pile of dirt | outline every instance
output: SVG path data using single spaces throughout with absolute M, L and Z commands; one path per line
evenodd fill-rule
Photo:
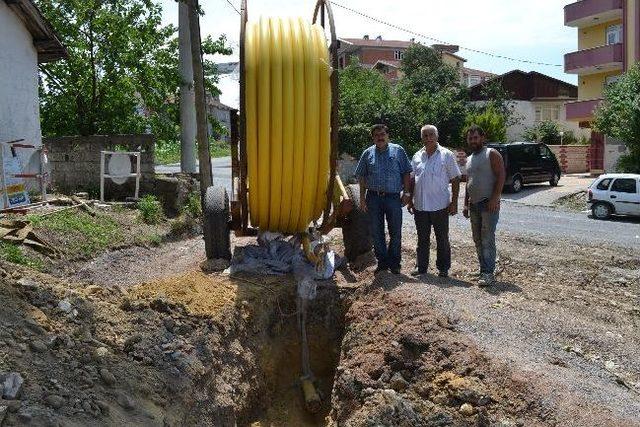
M 471 341 L 458 332 L 448 318 L 423 301 L 412 299 L 406 292 L 390 291 L 394 278 L 383 274 L 369 286 L 361 288 L 352 297 L 353 302 L 345 318 L 345 333 L 333 392 L 332 419 L 339 425 L 361 426 L 378 425 L 409 426 L 425 425 L 436 426 L 553 425 L 552 413 L 528 386 L 525 380 L 516 378 L 505 366 L 499 366 L 485 357 Z
M 322 286 L 308 318 L 311 341 L 312 367 L 319 392 L 324 398 L 324 406 L 317 415 L 306 414 L 300 386 L 301 366 L 294 283 L 291 279 L 244 276 L 206 275 L 196 271 L 128 288 L 68 283 L 48 275 L 4 264 L 3 276 L 0 280 L 0 298 L 8 309 L 0 311 L 0 376 L 2 380 L 19 378 L 17 392 L 0 401 L 0 425 L 94 425 L 144 425 L 171 426 L 194 425 L 280 425 L 283 420 L 299 420 L 297 425 L 322 426 L 330 409 L 330 395 L 341 335 L 341 311 L 336 286 L 329 283 Z

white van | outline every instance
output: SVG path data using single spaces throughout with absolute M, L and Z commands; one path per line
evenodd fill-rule
M 603 174 L 592 183 L 588 190 L 588 201 L 594 218 L 599 219 L 607 219 L 612 215 L 627 215 L 640 216 L 640 175 L 636 174 Z

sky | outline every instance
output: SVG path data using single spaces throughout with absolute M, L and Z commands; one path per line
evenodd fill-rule
M 565 74 L 562 64 L 564 54 L 577 50 L 577 29 L 565 27 L 563 7 L 575 0 L 395 0 L 387 1 L 365 0 L 336 0 L 333 8 L 338 36 L 359 38 L 366 34 L 373 38 L 379 35 L 388 40 L 408 40 L 413 37 L 424 44 L 432 44 L 436 41 L 418 37 L 373 21 L 337 6 L 339 4 L 407 29 L 444 42 L 461 46 L 459 55 L 467 59 L 467 67 L 500 74 L 516 69 L 540 72 L 574 84 L 578 81 L 576 76 Z M 235 55 L 215 58 L 216 62 L 229 62 L 237 60 L 240 21 L 239 16 L 229 3 L 240 9 L 240 0 L 199 0 L 206 15 L 200 19 L 202 34 L 216 37 L 225 33 Z M 315 0 L 247 0 L 249 20 L 256 20 L 261 16 L 312 16 Z M 163 7 L 163 19 L 165 24 L 178 24 L 177 3 L 173 0 L 159 0 Z M 467 50 L 462 48 L 478 50 L 513 58 L 558 65 L 559 66 L 538 65 L 501 59 Z M 233 105 L 238 97 L 226 92 L 223 84 L 221 101 Z

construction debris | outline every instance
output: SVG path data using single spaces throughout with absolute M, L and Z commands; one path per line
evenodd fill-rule
M 45 242 L 36 235 L 30 222 L 28 221 L 5 219 L 0 219 L 0 240 L 19 245 L 22 244 L 26 245 L 47 256 L 53 256 L 57 255 L 58 251 L 56 248 Z

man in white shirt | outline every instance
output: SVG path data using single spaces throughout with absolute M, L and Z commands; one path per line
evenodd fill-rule
M 417 256 L 417 269 L 411 274 L 416 276 L 426 273 L 429 265 L 430 236 L 432 225 L 436 236 L 437 250 L 436 266 L 440 277 L 447 277 L 451 264 L 451 252 L 449 238 L 449 216 L 456 215 L 458 211 L 458 199 L 460 178 L 461 174 L 454 153 L 438 144 L 438 129 L 432 125 L 425 125 L 421 130 L 421 137 L 424 147 L 413 156 L 412 163 L 413 198 L 408 207 L 409 212 L 414 215 L 418 237 Z

